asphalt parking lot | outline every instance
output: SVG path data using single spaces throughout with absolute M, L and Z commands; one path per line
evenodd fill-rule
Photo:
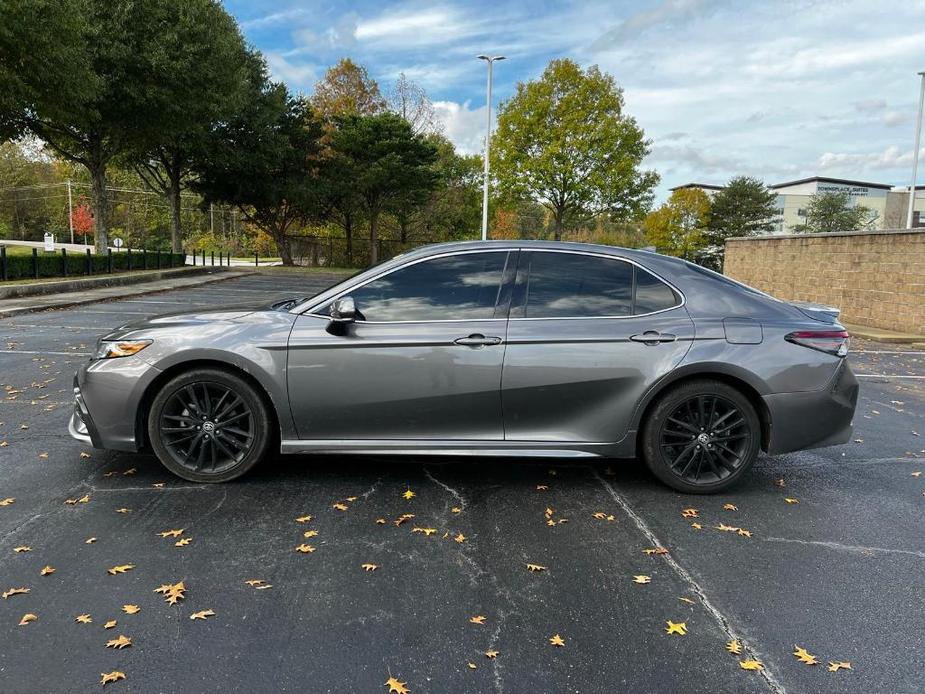
M 105 690 L 144 692 L 387 692 L 392 676 L 411 692 L 923 692 L 925 676 L 925 352 L 856 341 L 850 358 L 862 384 L 854 441 L 848 445 L 760 460 L 747 481 L 727 494 L 710 497 L 683 496 L 656 483 L 636 461 L 585 463 L 280 456 L 243 479 L 220 486 L 198 486 L 173 478 L 152 456 L 91 450 L 67 436 L 72 374 L 100 334 L 133 318 L 185 308 L 311 293 L 327 283 L 325 276 L 252 275 L 211 285 L 0 320 L 0 593 L 0 692 L 69 692 L 99 690 L 101 673 L 125 673 Z M 186 593 L 171 606 L 156 588 L 181 581 Z M 792 654 L 798 645 L 817 657 L 818 665 L 805 664 Z M 683 623 L 685 634 L 666 634 L 666 622 Z M 106 647 L 122 635 L 132 641 L 126 648 Z M 737 640 L 742 654 L 727 653 L 728 642 Z M 743 670 L 749 660 L 762 662 L 763 669 Z M 851 663 L 831 672 L 830 663 Z

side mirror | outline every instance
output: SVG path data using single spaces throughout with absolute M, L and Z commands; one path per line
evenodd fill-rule
M 357 311 L 354 299 L 349 296 L 336 299 L 331 306 L 329 313 L 332 321 L 340 323 L 350 323 L 356 320 Z

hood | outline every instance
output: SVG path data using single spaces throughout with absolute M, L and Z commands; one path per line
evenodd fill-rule
M 107 340 L 117 340 L 150 329 L 156 329 L 160 330 L 173 328 L 192 329 L 210 324 L 238 320 L 255 313 L 267 311 L 275 311 L 280 302 L 269 305 L 264 302 L 251 303 L 222 306 L 211 309 L 199 309 L 192 311 L 185 311 L 168 313 L 130 322 L 125 324 L 105 335 L 102 339 Z

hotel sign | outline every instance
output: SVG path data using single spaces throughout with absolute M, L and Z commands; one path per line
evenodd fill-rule
M 823 184 L 821 183 L 817 185 L 817 192 L 823 193 L 828 192 L 840 192 L 847 191 L 852 196 L 856 196 L 860 197 L 869 195 L 869 188 L 865 186 L 853 186 L 838 184 Z

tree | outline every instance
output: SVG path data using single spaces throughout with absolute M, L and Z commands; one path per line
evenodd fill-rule
M 731 179 L 727 185 L 712 198 L 710 213 L 710 224 L 705 233 L 706 248 L 704 250 L 705 257 L 715 269 L 721 269 L 726 238 L 738 236 L 752 236 L 773 231 L 779 214 L 777 207 L 777 194 L 767 188 L 761 180 L 746 176 L 739 176 Z
M 353 62 L 350 58 L 342 58 L 337 64 L 328 69 L 324 76 L 315 86 L 311 99 L 312 105 L 321 116 L 327 119 L 332 119 L 339 116 L 358 115 L 364 116 L 377 114 L 385 109 L 386 103 L 381 95 L 377 82 L 370 77 L 366 68 Z
M 247 220 L 274 239 L 283 265 L 293 265 L 289 234 L 295 225 L 317 217 L 319 204 L 317 183 L 321 148 L 322 124 L 306 101 L 289 95 L 284 85 L 268 82 L 265 65 L 252 77 L 251 92 L 245 106 L 233 120 L 219 127 L 196 166 L 197 177 L 190 186 L 202 194 L 205 202 L 223 201 L 237 206 Z
M 843 190 L 818 193 L 810 197 L 806 212 L 805 223 L 794 227 L 795 233 L 822 233 L 842 231 L 849 231 L 872 228 L 877 214 L 868 208 L 858 204 L 852 205 L 852 200 L 848 191 Z
M 403 71 L 390 89 L 388 97 L 388 109 L 400 116 L 408 122 L 415 134 L 432 134 L 439 133 L 441 129 L 433 104 L 422 87 L 407 78 Z
M 94 226 L 94 219 L 85 196 L 81 195 L 78 199 L 77 205 L 73 210 L 71 214 L 71 225 L 75 234 L 86 236 L 93 232 Z
M 383 113 L 373 116 L 350 115 L 338 118 L 330 140 L 331 148 L 349 174 L 344 178 L 359 197 L 361 208 L 369 224 L 370 252 L 370 265 L 378 262 L 378 234 L 380 214 L 394 210 L 396 206 L 407 201 L 410 196 L 423 195 L 433 189 L 436 183 L 436 175 L 432 167 L 437 155 L 436 148 L 422 137 L 414 135 L 409 124 L 403 118 L 391 113 Z
M 159 116 L 154 128 L 144 133 L 131 156 L 131 160 L 139 174 L 149 186 L 165 195 L 170 211 L 171 246 L 174 252 L 182 251 L 181 218 L 181 193 L 191 172 L 194 158 L 205 144 L 213 127 L 232 118 L 241 105 L 248 70 L 254 71 L 253 62 L 261 59 L 249 54 L 234 19 L 214 0 L 186 0 L 181 3 L 168 3 L 162 16 L 159 50 L 151 59 L 153 66 L 161 76 L 157 90 L 152 93 L 152 104 Z
M 515 96 L 499 106 L 498 125 L 492 140 L 493 169 L 503 194 L 534 198 L 548 208 L 553 216 L 555 239 L 560 239 L 564 228 L 603 213 L 620 220 L 639 218 L 651 205 L 654 187 L 660 178 L 655 172 L 640 170 L 642 161 L 649 151 L 649 143 L 635 121 L 623 113 L 623 94 L 613 77 L 592 66 L 584 71 L 574 60 L 552 60 L 538 81 L 518 84 Z
M 710 220 L 710 200 L 704 191 L 694 188 L 683 188 L 674 191 L 667 202 L 649 214 L 645 219 L 644 226 L 646 239 L 658 252 L 679 257 L 690 261 L 698 260 L 705 245 L 704 234 Z

